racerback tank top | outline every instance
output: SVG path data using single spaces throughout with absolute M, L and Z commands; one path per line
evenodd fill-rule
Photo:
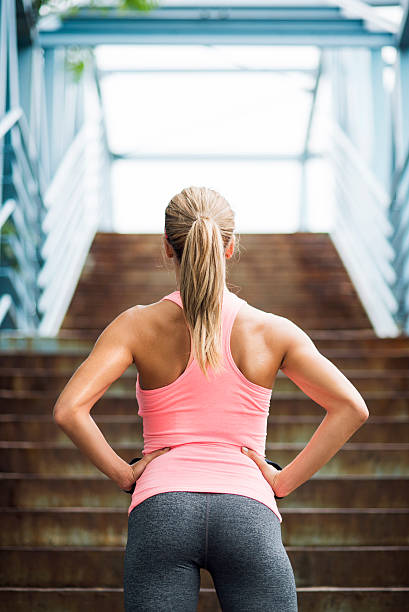
M 162 492 L 183 491 L 226 493 L 243 495 L 259 501 L 267 506 L 282 520 L 273 491 L 255 462 L 241 451 L 241 446 L 245 446 L 265 457 L 267 426 L 272 389 L 261 386 L 247 379 L 234 362 L 230 347 L 231 332 L 237 313 L 245 301 L 225 287 L 222 305 L 222 341 L 225 370 L 217 375 L 209 369 L 209 381 L 205 377 L 193 355 L 191 338 L 191 351 L 188 366 L 176 380 L 166 386 L 145 390 L 140 387 L 138 373 L 136 383 L 136 396 L 138 403 L 138 415 L 142 417 L 144 445 L 142 455 L 167 446 L 172 449 L 150 461 L 136 483 L 128 511 L 128 517 L 133 508 L 149 497 Z M 180 291 L 176 290 L 160 299 L 172 301 L 183 309 Z

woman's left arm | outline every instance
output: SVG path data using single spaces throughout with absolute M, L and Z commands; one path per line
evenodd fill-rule
M 53 418 L 56 423 L 97 468 L 109 477 L 122 489 L 129 489 L 134 479 L 132 467 L 117 454 L 108 443 L 90 414 L 92 407 L 111 385 L 133 362 L 134 358 L 131 348 L 138 350 L 137 327 L 135 323 L 139 318 L 142 307 L 136 306 L 121 313 L 105 328 L 98 338 L 90 354 L 74 373 L 60 394 L 53 408 Z

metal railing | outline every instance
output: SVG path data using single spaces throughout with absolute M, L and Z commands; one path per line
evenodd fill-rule
M 105 145 L 104 124 L 101 110 L 96 109 L 87 120 L 71 145 L 45 194 L 45 203 L 47 211 L 43 224 L 47 236 L 40 250 L 45 261 L 38 278 L 42 293 L 38 304 L 43 316 L 37 332 L 42 335 L 53 335 L 57 333 L 70 302 L 96 231 L 101 228 L 104 215 L 110 206 L 109 195 L 105 182 L 109 172 L 109 158 Z
M 394 227 L 389 217 L 390 196 L 363 158 L 358 150 L 334 119 L 325 118 L 330 143 L 327 152 L 333 166 L 336 192 L 336 214 L 330 235 L 344 263 L 376 332 L 380 336 L 397 336 L 401 330 L 401 323 L 399 315 L 399 302 L 394 289 L 397 279 L 395 264 L 396 248 L 393 244 Z
M 8 112 L 0 122 L 0 142 L 3 141 L 4 168 L 3 175 L 3 203 L 0 214 L 0 289 L 3 297 L 2 326 L 11 324 L 6 317 L 9 308 L 13 307 L 13 319 L 17 327 L 33 332 L 39 324 L 40 316 L 36 305 L 40 294 L 37 277 L 43 263 L 40 252 L 41 244 L 45 237 L 42 225 L 45 209 L 42 193 L 43 178 L 35 156 L 22 109 L 17 108 Z
M 396 271 L 396 276 L 393 287 L 398 303 L 397 317 L 401 324 L 403 330 L 409 334 L 409 148 L 407 154 L 401 168 L 399 168 L 394 177 L 393 184 L 392 202 L 390 208 L 390 217 L 393 228 L 393 233 L 391 237 L 391 242 L 395 251 L 394 267 Z
M 91 64 L 84 69 L 78 103 L 83 105 L 81 111 L 82 125 L 78 123 L 78 115 L 66 118 L 78 124 L 72 140 L 51 179 L 44 172 L 41 155 L 35 145 L 24 111 L 19 102 L 18 75 L 19 62 L 15 13 L 15 0 L 2 0 L 0 17 L 0 67 L 2 71 L 0 78 L 0 183 L 2 187 L 0 202 L 0 329 L 16 329 L 24 334 L 50 336 L 56 335 L 72 297 L 95 233 L 98 229 L 107 230 L 112 229 L 109 178 L 109 156 L 100 96 L 95 67 Z M 39 89 L 31 91 L 31 98 L 38 101 Z M 32 77 L 31 87 L 38 88 L 38 81 Z M 30 110 L 30 117 L 36 114 L 35 108 Z M 55 99 L 52 104 L 59 104 L 61 100 Z M 78 105 L 73 103 L 73 114 Z M 54 141 L 60 136 L 53 133 Z

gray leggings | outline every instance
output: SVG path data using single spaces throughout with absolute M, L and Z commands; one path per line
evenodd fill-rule
M 132 509 L 128 519 L 128 534 L 124 560 L 124 596 L 125 612 L 197 612 L 200 585 L 200 567 L 208 570 L 212 576 L 217 595 L 223 612 L 294 612 L 298 610 L 295 580 L 291 563 L 282 542 L 280 521 L 273 511 L 261 502 L 245 496 L 233 494 L 174 491 L 152 495 Z

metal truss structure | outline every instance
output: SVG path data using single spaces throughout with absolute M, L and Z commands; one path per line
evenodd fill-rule
M 323 74 L 329 79 L 334 103 L 332 116 L 326 118 L 331 144 L 326 154 L 333 165 L 338 213 L 331 234 L 378 334 L 387 337 L 409 332 L 409 1 L 382 0 L 299 1 L 218 4 L 166 3 L 147 13 L 120 11 L 114 5 L 103 13 L 83 8 L 71 16 L 51 15 L 42 19 L 36 27 L 16 28 L 14 7 L 25 15 L 22 0 L 3 0 L 1 18 L 0 76 L 0 168 L 4 177 L 0 222 L 2 252 L 0 319 L 2 328 L 34 329 L 40 333 L 55 333 L 67 307 L 89 245 L 97 227 L 110 229 L 110 212 L 105 181 L 108 155 L 98 83 L 100 76 L 90 65 L 79 85 L 69 82 L 63 65 L 71 45 L 93 46 L 97 44 L 314 45 L 320 49 L 304 146 L 297 160 L 302 164 L 305 183 L 305 164 L 314 154 L 308 145 Z M 379 6 L 400 6 L 400 23 L 384 19 L 378 11 Z M 308 202 L 302 198 L 299 230 L 308 231 Z M 392 51 L 393 60 L 385 59 L 385 47 Z

